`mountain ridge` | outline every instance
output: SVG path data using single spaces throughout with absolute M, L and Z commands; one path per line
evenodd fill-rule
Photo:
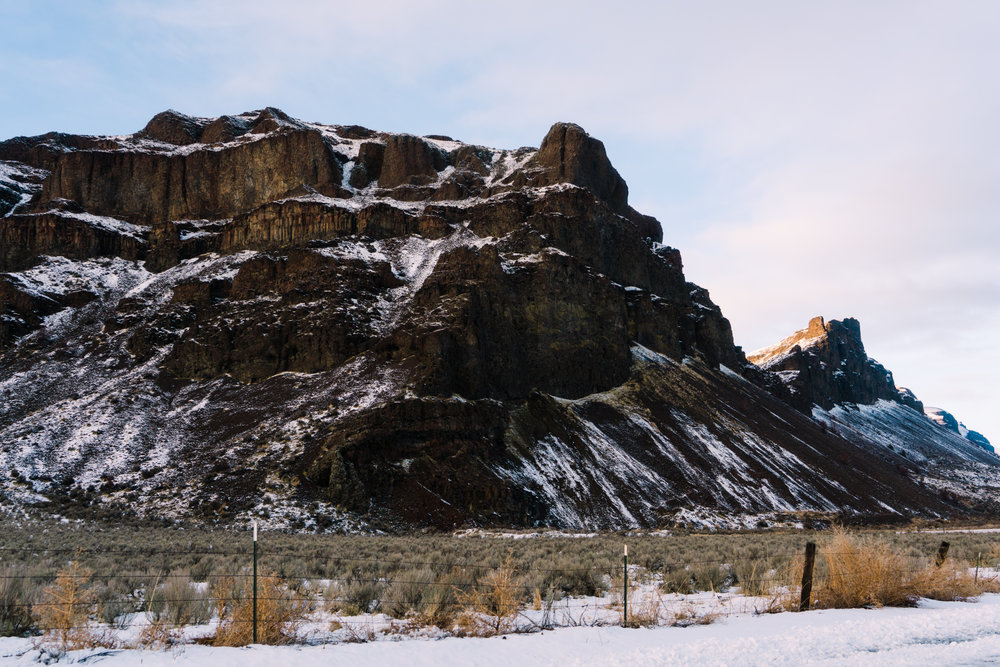
M 250 514 L 276 526 L 353 530 L 361 526 L 557 525 L 608 528 L 668 525 L 692 514 L 822 513 L 879 520 L 992 511 L 992 460 L 966 449 L 921 414 L 922 461 L 907 458 L 883 437 L 891 405 L 863 423 L 840 409 L 854 393 L 820 396 L 836 382 L 787 383 L 781 373 L 752 365 L 734 342 L 731 327 L 706 290 L 685 280 L 680 252 L 663 244 L 660 223 L 628 206 L 628 189 L 598 141 L 574 123 L 555 123 L 537 149 L 500 150 L 450 140 L 299 121 L 271 108 L 209 120 L 164 111 L 133 136 L 77 137 L 55 133 L 0 142 L 0 248 L 0 378 L 1 492 L 8 502 L 135 512 L 163 518 L 227 523 Z M 987 490 L 955 489 L 959 472 L 974 468 Z M 885 378 L 864 385 L 865 399 L 884 400 Z M 861 378 L 876 371 L 848 344 Z M 909 413 L 891 423 L 912 426 Z

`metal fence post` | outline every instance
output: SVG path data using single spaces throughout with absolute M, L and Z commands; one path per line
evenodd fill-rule
M 258 644 L 258 584 L 257 580 L 258 564 L 258 547 L 257 540 L 258 526 L 256 520 L 253 523 L 253 590 L 252 629 L 253 643 Z
M 628 547 L 626 543 L 624 546 L 623 565 L 623 579 L 624 583 L 623 592 L 623 627 L 628 627 L 628 595 L 629 591 L 628 576 Z

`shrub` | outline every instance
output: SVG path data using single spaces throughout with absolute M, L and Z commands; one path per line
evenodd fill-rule
M 199 587 L 191 581 L 189 576 L 182 574 L 168 577 L 165 583 L 160 586 L 156 593 L 157 605 L 156 620 L 162 620 L 175 627 L 187 625 L 208 623 L 212 616 L 212 601 L 207 591 Z
M 474 579 L 467 571 L 455 568 L 449 572 L 439 576 L 435 579 L 434 583 L 426 588 L 421 598 L 421 606 L 420 615 L 425 622 L 444 627 L 453 622 L 459 604 L 458 599 L 459 592 L 468 590 L 475 585 Z
M 508 554 L 499 568 L 491 571 L 476 585 L 467 590 L 456 589 L 457 601 L 464 607 L 463 616 L 464 625 L 477 635 L 488 636 L 500 634 L 513 630 L 524 594 L 524 588 L 514 569 L 512 552 Z
M 916 589 L 909 581 L 902 557 L 892 551 L 887 543 L 876 538 L 852 535 L 838 527 L 829 541 L 821 550 L 827 571 L 826 579 L 817 590 L 817 603 L 822 607 L 851 608 L 867 606 L 908 606 L 913 604 L 918 596 Z
M 399 573 L 397 577 L 389 586 L 385 594 L 385 598 L 382 606 L 386 613 L 396 618 L 402 618 L 408 614 L 420 609 L 425 591 L 434 583 L 435 576 L 432 570 L 428 569 L 406 570 Z
M 981 591 L 973 576 L 969 574 L 968 568 L 953 561 L 946 561 L 943 565 L 926 567 L 917 573 L 914 579 L 913 585 L 916 592 L 920 597 L 949 601 L 964 601 L 978 596 Z
M 295 639 L 297 631 L 309 609 L 308 604 L 297 598 L 277 576 L 270 573 L 263 573 L 258 578 L 257 623 L 257 643 L 275 645 L 291 643 Z M 254 604 L 252 596 L 244 595 L 234 600 L 216 599 L 217 608 L 231 611 L 222 616 L 212 645 L 221 646 L 244 646 L 253 642 L 254 626 L 253 620 Z
M 96 604 L 96 595 L 88 588 L 93 572 L 75 560 L 57 573 L 56 581 L 45 588 L 39 601 L 33 607 L 34 615 L 42 634 L 41 643 L 64 651 L 92 647 L 97 643 L 89 625 L 89 617 Z
M 0 570 L 0 636 L 23 636 L 29 633 L 33 628 L 34 624 L 31 612 L 32 604 L 36 593 L 30 579 L 26 579 L 22 569 L 4 568 Z

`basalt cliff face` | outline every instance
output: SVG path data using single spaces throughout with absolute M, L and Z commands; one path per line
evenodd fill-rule
M 926 408 L 909 389 L 895 386 L 892 373 L 865 353 L 859 322 L 852 318 L 828 321 L 816 316 L 807 326 L 772 346 L 751 353 L 747 358 L 764 369 L 775 373 L 790 391 L 790 403 L 809 413 L 826 428 L 855 443 L 898 459 L 895 464 L 926 485 L 951 498 L 973 495 L 995 497 L 997 460 L 993 448 L 985 437 L 961 424 L 949 413 L 938 408 Z
M 0 487 L 7 502 L 99 508 L 190 520 L 237 521 L 251 514 L 276 525 L 332 527 L 498 524 L 602 527 L 653 526 L 714 516 L 806 511 L 874 517 L 969 511 L 962 493 L 946 497 L 878 445 L 834 431 L 810 410 L 886 398 L 913 412 L 888 375 L 849 343 L 854 325 L 819 322 L 848 381 L 799 351 L 779 366 L 749 364 L 708 291 L 685 281 L 679 251 L 663 245 L 660 224 L 628 206 L 628 189 L 599 142 L 574 124 L 556 123 L 537 149 L 497 150 L 437 136 L 420 137 L 295 120 L 274 108 L 209 120 L 164 111 L 133 136 L 93 137 L 53 134 L 0 142 L 0 470 Z M 833 324 L 846 328 L 844 346 L 831 339 Z
M 923 405 L 908 391 L 897 389 L 891 372 L 867 355 L 861 337 L 859 321 L 852 318 L 827 322 L 821 317 L 814 317 L 805 329 L 796 332 L 775 345 L 749 354 L 749 360 L 764 369 L 777 373 L 790 390 L 793 403 L 804 409 L 817 405 L 826 409 L 842 403 L 870 404 L 880 399 L 896 401 L 923 413 Z

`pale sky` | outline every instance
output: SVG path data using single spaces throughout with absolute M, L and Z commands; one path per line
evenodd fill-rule
M 612 160 L 629 184 L 631 204 L 662 222 L 665 242 L 681 249 L 689 279 L 707 288 L 733 324 L 736 341 L 748 351 L 776 342 L 815 316 L 859 318 L 867 350 L 928 405 L 941 406 L 1000 445 L 1000 269 L 1000 73 L 1000 1 L 728 2 L 418 2 L 188 1 L 68 2 L 0 0 L 0 138 L 51 131 L 106 134 L 132 133 L 165 108 L 208 117 L 274 105 L 301 119 L 423 134 L 437 133 L 501 148 L 538 144 L 553 121 L 575 121 L 604 142 Z

